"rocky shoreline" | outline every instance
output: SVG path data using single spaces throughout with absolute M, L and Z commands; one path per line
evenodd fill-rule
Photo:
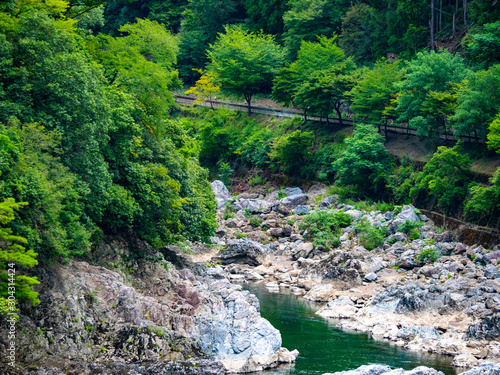
M 478 365 L 469 375 L 486 374 L 497 375 L 500 367 L 485 363 L 500 362 L 500 249 L 466 245 L 457 241 L 453 233 L 440 230 L 413 206 L 404 206 L 397 212 L 364 211 L 338 202 L 337 196 L 327 196 L 324 186 L 314 186 L 306 193 L 296 187 L 264 194 L 243 194 L 232 198 L 220 181 L 212 184 L 219 203 L 219 224 L 212 246 L 192 244 L 185 250 L 175 246 L 154 250 L 142 242 L 118 237 L 108 238 L 85 259 L 58 266 L 38 268 L 40 305 L 23 307 L 17 326 L 17 370 L 13 371 L 0 359 L 0 374 L 58 375 L 63 374 L 162 374 L 217 375 L 229 373 L 258 371 L 294 361 L 298 353 L 281 347 L 281 334 L 260 316 L 258 299 L 240 286 L 247 282 L 260 282 L 273 291 L 293 293 L 324 304 L 317 314 L 338 321 L 338 328 L 367 332 L 379 339 L 389 340 L 404 348 L 454 356 L 453 366 L 471 368 Z M 352 217 L 352 223 L 341 230 L 338 247 L 329 251 L 307 240 L 307 234 L 298 224 L 310 215 L 320 211 L 343 213 Z M 355 223 L 361 220 L 368 221 L 371 225 L 388 227 L 381 245 L 370 251 L 361 246 Z M 438 375 L 436 370 L 424 368 L 407 371 L 364 366 L 343 375 Z M 422 222 L 417 236 L 398 232 L 401 224 L 408 221 Z M 6 325 L 0 325 L 0 350 L 5 350 Z M 438 254 L 433 260 L 419 256 L 423 251 Z
M 469 246 L 457 241 L 455 234 L 439 228 L 412 206 L 404 206 L 397 212 L 363 211 L 349 205 L 338 203 L 338 196 L 327 196 L 324 186 L 315 185 L 306 194 L 299 188 L 284 189 L 286 196 L 279 199 L 276 191 L 269 194 L 243 194 L 232 198 L 219 181 L 211 184 L 218 199 L 220 226 L 213 241 L 223 249 L 211 262 L 221 264 L 208 272 L 218 273 L 237 283 L 260 281 L 272 290 L 291 292 L 325 304 L 317 313 L 324 317 L 338 319 L 338 328 L 370 333 L 374 338 L 388 340 L 409 350 L 422 351 L 453 356 L 453 366 L 469 368 L 488 362 L 500 362 L 500 273 L 498 266 L 500 259 L 500 245 L 487 250 L 481 246 Z M 343 212 L 353 217 L 352 224 L 342 229 L 338 248 L 328 251 L 314 246 L 307 238 L 307 233 L 297 225 L 309 215 L 321 210 L 331 212 Z M 367 220 L 371 225 L 387 227 L 383 244 L 369 251 L 361 245 L 354 227 L 359 220 Z M 418 223 L 418 236 L 399 232 L 398 228 L 407 221 Z M 419 254 L 433 254 L 429 257 L 423 257 Z
M 25 375 L 96 374 L 192 374 L 219 375 L 225 373 L 258 371 L 294 361 L 298 354 L 281 347 L 281 335 L 269 322 L 260 316 L 258 299 L 248 292 L 222 278 L 206 276 L 206 266 L 192 263 L 181 249 L 174 247 L 151 251 L 144 243 L 141 257 L 134 256 L 130 249 L 130 243 L 118 238 L 107 240 L 90 256 L 94 262 L 76 261 L 54 267 L 39 268 L 37 274 L 42 286 L 39 291 L 40 304 L 34 307 L 23 306 L 17 326 L 16 370 L 0 360 L 0 373 Z M 6 350 L 7 324 L 2 324 L 0 330 L 0 350 Z

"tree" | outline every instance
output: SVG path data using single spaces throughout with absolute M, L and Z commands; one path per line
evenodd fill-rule
M 395 86 L 403 79 L 404 71 L 400 67 L 398 62 L 390 63 L 385 60 L 379 60 L 375 65 L 373 69 L 366 72 L 361 79 L 351 91 L 350 94 L 352 104 L 351 107 L 357 114 L 377 123 L 381 122 L 383 117 L 387 115 L 387 108 L 391 106 L 391 101 L 397 91 Z
M 119 31 L 128 35 L 115 38 L 100 34 L 101 47 L 94 52 L 106 69 L 106 76 L 111 84 L 118 84 L 136 97 L 138 106 L 142 113 L 141 120 L 150 130 L 158 136 L 162 136 L 165 130 L 162 119 L 166 117 L 174 103 L 174 99 L 171 90 L 180 87 L 180 81 L 178 77 L 178 71 L 174 69 L 176 62 L 177 44 L 173 36 L 162 26 L 156 22 L 147 20 L 139 20 L 134 24 L 128 24 L 121 27 Z
M 436 140 L 442 132 L 446 131 L 448 114 L 450 114 L 450 101 L 453 102 L 453 86 L 461 81 L 467 76 L 467 70 L 461 58 L 446 51 L 437 52 L 431 51 L 429 52 L 419 52 L 416 58 L 408 63 L 405 79 L 396 85 L 399 91 L 397 101 L 397 110 L 400 114 L 398 120 L 402 122 L 409 122 L 411 126 L 416 127 L 418 136 L 425 136 Z
M 286 103 L 292 102 L 306 111 L 322 115 L 328 119 L 329 114 L 335 111 L 342 125 L 342 117 L 340 109 L 347 92 L 351 90 L 354 83 L 353 73 L 356 67 L 352 58 L 346 58 L 344 52 L 337 46 L 335 38 L 318 37 L 318 42 L 310 42 L 302 41 L 297 60 L 280 71 L 280 73 L 274 83 L 273 98 Z
M 277 39 L 279 39 L 284 30 L 284 25 L 283 16 L 285 12 L 289 10 L 289 5 L 287 0 L 244 0 L 245 8 L 249 18 L 247 22 L 252 31 L 262 30 L 264 33 L 276 35 Z
M 197 99 L 192 103 L 195 105 L 201 102 L 201 99 L 206 100 L 207 98 L 210 102 L 213 110 L 212 96 L 214 96 L 220 92 L 220 86 L 215 84 L 217 77 L 214 73 L 205 71 L 199 69 L 197 70 L 201 75 L 200 79 L 196 82 L 195 86 L 186 91 L 185 94 L 193 94 L 197 95 Z
M 474 34 L 467 38 L 469 41 L 464 45 L 467 52 L 467 56 L 481 68 L 486 68 L 491 65 L 500 63 L 500 21 L 493 23 L 483 25 L 482 31 Z
M 342 30 L 339 37 L 339 46 L 343 49 L 347 56 L 353 56 L 356 62 L 366 63 L 373 60 L 373 49 L 372 51 L 373 41 L 372 30 L 374 21 L 376 17 L 376 11 L 368 5 L 362 3 L 358 3 L 351 6 L 344 17 L 342 19 Z
M 498 153 L 500 153 L 500 113 L 499 113 L 492 122 L 489 127 L 489 132 L 487 137 L 488 141 L 488 148 L 494 150 Z
M 500 167 L 491 179 L 491 186 L 487 187 L 475 183 L 470 189 L 468 198 L 465 205 L 464 209 L 467 219 L 483 225 L 493 225 L 499 228 L 500 222 Z
M 244 31 L 240 26 L 226 27 L 226 34 L 219 34 L 215 43 L 211 45 L 208 54 L 210 61 L 207 67 L 208 71 L 216 75 L 223 91 L 245 97 L 248 107 L 248 113 L 251 114 L 251 99 L 256 93 L 270 91 L 272 81 L 283 60 L 283 51 L 274 41 L 272 36 Z
M 500 96 L 500 65 L 494 65 L 485 71 L 481 70 L 476 72 L 471 72 L 466 79 L 459 86 L 457 96 L 457 106 L 454 114 L 451 118 L 456 137 L 467 135 L 473 133 L 486 141 L 487 128 L 492 121 L 499 110 Z
M 284 40 L 288 55 L 288 61 L 294 61 L 302 41 L 307 41 L 311 42 L 316 40 L 318 36 L 332 37 L 335 33 L 340 31 L 341 23 L 341 18 L 347 9 L 348 1 L 342 0 L 335 0 L 331 1 L 323 0 L 291 0 L 289 3 L 290 9 L 284 14 L 283 18 L 285 27 Z
M 414 201 L 436 204 L 439 209 L 445 214 L 456 213 L 458 209 L 464 202 L 468 192 L 469 183 L 472 181 L 471 164 L 470 160 L 467 154 L 463 155 L 461 142 L 452 148 L 448 148 L 443 146 L 439 147 L 430 160 L 424 167 L 422 172 L 418 172 L 412 175 L 412 187 L 410 190 L 410 196 Z
M 338 176 L 338 183 L 341 185 L 356 185 L 362 193 L 373 196 L 382 194 L 384 189 L 386 180 L 392 165 L 390 156 L 384 146 L 384 138 L 378 134 L 373 126 L 364 124 L 357 124 L 352 137 L 345 140 L 346 148 L 343 154 L 333 164 Z
M 41 302 L 37 298 L 38 294 L 32 290 L 32 285 L 40 284 L 36 277 L 31 277 L 20 274 L 20 267 L 32 267 L 38 264 L 36 257 L 37 255 L 32 249 L 25 249 L 26 239 L 13 233 L 12 229 L 6 226 L 15 219 L 14 213 L 26 205 L 26 203 L 20 202 L 16 203 L 14 199 L 10 198 L 0 203 L 0 314 L 7 313 L 14 313 L 19 309 L 15 300 L 22 301 L 26 300 L 34 304 Z M 15 285 L 14 290 L 9 287 L 12 279 Z M 12 289 L 15 293 L 11 293 Z M 15 298 L 8 298 L 11 296 Z
M 293 176 L 300 177 L 304 168 L 307 164 L 312 143 L 314 139 L 311 132 L 304 132 L 297 130 L 293 132 L 278 138 L 273 141 L 269 155 L 272 161 L 277 162 L 283 172 Z
M 185 83 L 192 84 L 200 77 L 193 69 L 205 66 L 209 61 L 206 52 L 210 44 L 214 43 L 218 34 L 224 32 L 225 25 L 240 24 L 244 22 L 245 12 L 241 1 L 231 0 L 190 0 L 185 10 L 182 15 L 183 19 L 179 36 L 179 46 L 180 50 L 178 62 L 178 67 L 180 75 Z

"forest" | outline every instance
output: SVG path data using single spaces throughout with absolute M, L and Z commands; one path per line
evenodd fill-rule
M 450 131 L 456 136 L 475 135 L 482 153 L 500 152 L 500 7 L 495 0 L 439 0 L 423 1 L 393 0 L 209 0 L 119 1 L 9 0 L 0 2 L 0 301 L 0 311 L 8 311 L 8 263 L 28 268 L 83 255 L 106 236 L 119 234 L 146 241 L 153 247 L 189 241 L 208 241 L 216 227 L 216 206 L 209 178 L 220 177 L 228 184 L 235 170 L 259 170 L 282 174 L 305 181 L 321 181 L 334 186 L 341 195 L 400 203 L 416 202 L 482 225 L 498 226 L 500 214 L 500 170 L 495 173 L 489 184 L 476 179 L 461 141 L 451 148 L 440 145 L 440 135 Z M 174 90 L 189 90 L 201 99 L 219 95 L 243 98 L 249 106 L 256 95 L 270 97 L 279 103 L 328 118 L 342 119 L 350 110 L 361 120 L 351 135 L 340 133 L 331 139 L 327 129 L 313 128 L 299 119 L 267 122 L 243 113 L 198 108 L 180 109 L 175 105 Z M 376 126 L 389 121 L 417 128 L 418 135 L 432 143 L 436 150 L 423 168 L 388 155 Z M 38 302 L 31 287 L 38 282 L 34 277 L 16 276 L 16 298 L 21 301 Z

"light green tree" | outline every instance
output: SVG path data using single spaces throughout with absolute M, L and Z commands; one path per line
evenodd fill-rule
M 284 56 L 282 49 L 276 44 L 272 36 L 256 33 L 248 32 L 238 25 L 233 27 L 226 27 L 226 32 L 219 35 L 215 43 L 211 45 L 208 54 L 210 61 L 207 67 L 208 71 L 216 75 L 222 91 L 244 97 L 248 106 L 248 113 L 251 113 L 251 99 L 257 93 L 271 90 L 271 84 L 279 68 L 282 64 Z
M 18 309 L 18 302 L 26 300 L 34 304 L 41 302 L 37 299 L 38 293 L 32 290 L 32 286 L 40 283 L 35 277 L 30 277 L 22 274 L 23 267 L 32 267 L 38 264 L 36 257 L 37 255 L 32 249 L 25 249 L 26 239 L 13 233 L 12 229 L 7 225 L 15 219 L 14 212 L 22 208 L 27 203 L 21 202 L 16 203 L 14 199 L 10 198 L 0 202 L 0 314 L 5 313 L 15 313 Z M 15 286 L 9 285 L 10 280 L 14 280 Z M 14 305 L 7 303 L 12 300 L 16 301 Z M 8 299 L 11 295 L 16 298 Z
M 341 105 L 354 84 L 355 78 L 353 74 L 357 67 L 351 58 L 347 58 L 342 50 L 337 46 L 335 38 L 319 37 L 317 42 L 302 42 L 296 61 L 282 69 L 274 83 L 273 94 L 274 98 L 286 104 L 292 103 L 302 108 L 306 111 L 321 115 L 328 119 L 329 114 L 335 111 L 342 125 Z
M 390 63 L 385 60 L 379 60 L 372 69 L 367 71 L 356 85 L 350 92 L 351 102 L 351 108 L 359 115 L 377 123 L 380 123 L 383 117 L 387 115 L 387 111 L 391 104 L 391 99 L 393 99 L 397 91 L 395 85 L 402 80 L 404 72 L 400 67 L 398 61 Z
M 452 99 L 454 85 L 462 81 L 467 76 L 467 70 L 461 57 L 445 51 L 431 52 L 419 52 L 416 58 L 408 63 L 405 79 L 396 85 L 399 91 L 396 110 L 400 113 L 399 122 L 409 122 L 410 126 L 417 128 L 417 135 L 436 139 L 446 130 L 450 105 L 454 103 Z
M 487 128 L 492 121 L 499 110 L 500 96 L 500 65 L 495 65 L 486 70 L 480 70 L 476 72 L 471 72 L 465 80 L 458 86 L 457 101 L 457 107 L 454 114 L 451 118 L 456 136 L 469 135 L 473 133 L 485 140 L 487 133 Z

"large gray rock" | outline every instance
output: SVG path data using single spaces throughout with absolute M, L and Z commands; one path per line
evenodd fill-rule
M 354 370 L 338 372 L 331 374 L 322 374 L 325 375 L 382 375 L 444 375 L 444 373 L 440 371 L 430 368 L 422 366 L 416 368 L 412 370 L 406 371 L 402 369 L 396 369 L 392 370 L 389 366 L 383 365 L 366 365 Z M 476 375 L 475 373 L 470 375 Z
M 405 341 L 411 341 L 417 338 L 421 339 L 425 342 L 431 341 L 435 341 L 440 339 L 440 335 L 436 329 L 426 326 L 412 326 L 408 327 L 404 327 L 399 330 L 397 334 L 397 337 Z
M 399 226 L 407 221 L 417 222 L 421 221 L 419 216 L 415 213 L 415 207 L 411 205 L 407 205 L 403 206 L 401 211 L 393 220 L 389 228 L 391 233 L 395 233 L 397 231 Z
M 366 365 L 358 368 L 354 370 L 351 370 L 333 373 L 333 374 L 338 375 L 378 375 L 391 371 L 390 367 L 386 365 Z M 331 374 L 322 374 L 325 375 L 333 375 Z
M 323 200 L 320 204 L 320 207 L 328 207 L 334 204 L 338 201 L 339 197 L 336 193 L 335 195 L 329 196 L 324 199 Z
M 293 195 L 280 199 L 280 203 L 290 209 L 292 209 L 296 207 L 305 203 L 306 203 L 307 199 L 307 195 L 305 194 L 297 194 Z
M 486 317 L 479 322 L 470 324 L 466 333 L 467 337 L 472 339 L 487 340 L 496 340 L 500 338 L 500 314 L 495 314 Z
M 229 191 L 222 181 L 218 180 L 216 180 L 211 183 L 212 189 L 215 195 L 215 197 L 218 203 L 219 208 L 223 207 L 225 202 L 231 197 Z
M 300 194 L 304 194 L 304 192 L 301 188 L 297 187 L 289 187 L 285 189 L 284 192 L 287 196 L 297 195 Z
M 219 257 L 213 259 L 215 262 L 219 262 L 226 265 L 228 264 L 237 263 L 247 264 L 252 266 L 256 266 L 260 265 L 269 253 L 269 249 L 257 242 L 244 238 L 246 239 L 234 240 L 228 241 L 226 248 Z
M 383 313 L 399 313 L 404 314 L 410 312 L 422 311 L 426 309 L 436 309 L 443 305 L 444 297 L 439 291 L 431 292 L 427 284 L 409 283 L 405 285 L 395 285 L 379 293 L 373 297 L 370 303 L 366 308 L 367 311 L 378 314 Z
M 484 363 L 468 371 L 462 373 L 462 375 L 500 375 L 500 363 Z
M 177 270 L 163 260 L 160 253 L 144 249 L 144 258 L 134 258 L 124 249 L 128 245 L 108 239 L 92 255 L 96 262 L 105 262 L 120 253 L 127 261 L 127 274 L 82 262 L 71 261 L 68 265 L 48 268 L 39 267 L 35 270 L 43 288 L 38 288 L 40 304 L 35 307 L 23 307 L 18 323 L 24 328 L 16 333 L 18 363 L 32 367 L 57 369 L 46 374 L 59 374 L 57 368 L 72 369 L 72 373 L 100 373 L 86 370 L 94 363 L 110 363 L 110 371 L 103 367 L 102 374 L 125 374 L 136 363 L 178 363 L 181 367 L 189 360 L 209 360 L 213 365 L 196 362 L 213 370 L 207 371 L 201 370 L 198 374 L 219 375 L 221 367 L 213 361 L 224 363 L 224 371 L 258 371 L 295 358 L 294 354 L 280 348 L 281 340 L 279 332 L 260 316 L 258 299 L 249 293 L 240 291 L 213 268 L 202 276 L 197 276 L 187 269 Z M 195 374 L 164 365 L 155 368 L 151 374 Z M 0 327 L 0 350 L 5 352 L 8 326 L 3 323 Z M 116 363 L 123 362 L 123 366 L 118 368 Z M 20 369 L 19 375 L 28 373 Z M 216 278 L 207 278 L 208 274 Z
M 353 318 L 356 314 L 358 310 L 355 306 L 351 299 L 347 297 L 341 297 L 329 302 L 319 310 L 318 310 L 317 314 L 323 317 L 338 319 L 348 319 Z
M 242 209 L 246 209 L 250 211 L 252 214 L 261 213 L 269 213 L 272 209 L 273 207 L 277 205 L 277 202 L 270 202 L 265 200 L 253 199 L 246 199 L 240 198 L 237 202 L 241 207 Z

